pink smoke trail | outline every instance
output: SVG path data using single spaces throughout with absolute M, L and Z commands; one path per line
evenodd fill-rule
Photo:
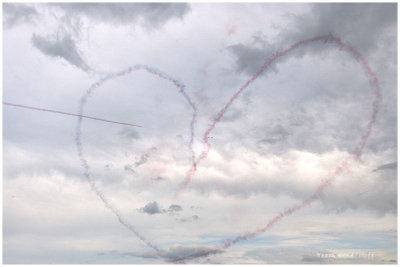
M 81 99 L 79 107 L 79 118 L 77 123 L 75 140 L 77 147 L 78 156 L 84 169 L 84 175 L 93 190 L 101 200 L 107 209 L 108 209 L 117 216 L 119 222 L 133 233 L 149 247 L 159 252 L 161 251 L 158 247 L 148 240 L 142 235 L 130 224 L 124 219 L 117 208 L 113 205 L 110 202 L 102 192 L 98 188 L 90 173 L 90 169 L 83 152 L 83 146 L 81 140 L 81 136 L 82 120 L 84 107 L 92 93 L 106 82 L 114 78 L 124 76 L 136 70 L 144 70 L 158 77 L 166 80 L 174 84 L 187 101 L 193 110 L 193 116 L 190 124 L 191 134 L 190 147 L 192 151 L 193 140 L 194 136 L 194 125 L 197 113 L 197 108 L 186 93 L 184 89 L 184 84 L 159 70 L 145 65 L 136 65 L 117 73 L 111 73 L 92 85 Z M 194 161 L 194 151 L 192 158 Z
M 75 114 L 59 111 L 41 108 L 23 105 L 12 103 L 7 102 L 3 102 L 4 105 L 6 105 L 23 108 L 40 111 L 55 113 L 72 116 L 81 117 L 89 119 L 101 121 L 111 123 L 129 126 L 138 127 L 142 127 L 142 126 L 134 124 L 127 123 L 115 121 L 107 120 L 99 118 L 81 115 Z
M 355 57 L 358 62 L 360 62 L 369 80 L 371 86 L 377 88 L 376 93 L 377 101 L 374 102 L 374 105 L 372 117 L 367 127 L 367 131 L 363 136 L 357 149 L 355 155 L 361 154 L 362 149 L 363 149 L 370 134 L 379 109 L 379 101 L 381 100 L 381 96 L 379 84 L 374 72 L 370 68 L 366 60 L 356 49 L 349 45 L 345 44 L 339 39 L 330 34 L 328 35 L 319 36 L 301 41 L 292 45 L 284 51 L 278 52 L 271 56 L 257 72 L 237 90 L 234 94 L 220 111 L 214 119 L 203 135 L 203 140 L 206 145 L 206 149 L 202 153 L 197 161 L 193 163 L 192 167 L 182 186 L 173 198 L 177 199 L 182 192 L 186 189 L 192 178 L 196 173 L 198 165 L 205 159 L 206 159 L 211 148 L 211 144 L 209 142 L 208 137 L 218 123 L 232 104 L 238 97 L 241 93 L 244 90 L 253 82 L 270 66 L 278 59 L 286 55 L 299 47 L 310 43 L 322 41 L 325 43 L 332 42 L 339 46 L 340 50 L 344 49 Z
M 207 138 L 230 106 L 242 91 L 261 74 L 277 59 L 285 55 L 300 46 L 319 41 L 331 42 L 337 45 L 340 50 L 344 50 L 354 56 L 357 62 L 361 64 L 368 79 L 370 86 L 374 89 L 375 95 L 371 117 L 365 131 L 351 157 L 344 160 L 327 176 L 316 190 L 310 197 L 298 204 L 291 206 L 271 219 L 264 227 L 259 228 L 252 232 L 248 232 L 237 236 L 235 238 L 226 240 L 219 245 L 203 253 L 203 255 L 195 255 L 176 260 L 175 263 L 183 263 L 187 260 L 197 259 L 195 258 L 210 256 L 222 251 L 241 241 L 249 239 L 259 235 L 265 232 L 280 220 L 307 206 L 310 206 L 312 202 L 322 197 L 326 187 L 330 186 L 337 176 L 349 168 L 355 161 L 359 160 L 365 147 L 366 143 L 372 132 L 372 127 L 376 120 L 380 108 L 380 104 L 382 97 L 380 85 L 375 73 L 371 69 L 367 61 L 355 48 L 350 45 L 343 43 L 340 39 L 329 34 L 330 35 L 319 36 L 301 41 L 291 46 L 286 50 L 277 53 L 267 60 L 261 69 L 255 74 L 235 93 L 224 107 L 218 114 L 211 125 L 204 134 L 204 140 L 207 145 L 207 149 L 201 156 L 197 163 L 206 158 L 211 146 Z M 184 189 L 190 180 L 191 176 L 189 176 L 185 183 Z M 197 167 L 194 165 L 192 175 L 194 175 Z

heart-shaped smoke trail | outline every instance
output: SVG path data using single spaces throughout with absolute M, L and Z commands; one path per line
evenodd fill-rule
M 365 58 L 354 48 L 350 45 L 343 43 L 340 39 L 329 34 L 307 39 L 294 44 L 285 50 L 276 53 L 267 60 L 257 73 L 256 73 L 244 84 L 240 87 L 223 107 L 203 134 L 203 140 L 206 145 L 206 148 L 196 161 L 193 149 L 194 130 L 197 113 L 196 107 L 184 90 L 184 85 L 179 81 L 156 69 L 143 65 L 136 65 L 116 74 L 110 74 L 90 87 L 86 94 L 82 97 L 79 112 L 82 116 L 84 106 L 93 91 L 112 78 L 125 75 L 139 69 L 145 70 L 171 82 L 178 88 L 193 110 L 193 116 L 190 124 L 191 134 L 190 142 L 189 146 L 192 153 L 192 166 L 180 190 L 176 193 L 175 198 L 186 189 L 192 178 L 196 173 L 198 165 L 205 159 L 206 159 L 211 148 L 208 137 L 229 108 L 242 92 L 253 82 L 270 66 L 274 63 L 299 47 L 318 42 L 332 43 L 338 46 L 339 50 L 343 50 L 351 54 L 362 66 L 371 86 L 374 90 L 376 99 L 373 103 L 373 111 L 365 132 L 362 136 L 351 158 L 348 158 L 342 161 L 335 170 L 330 173 L 316 190 L 314 194 L 299 204 L 295 205 L 284 210 L 269 221 L 265 226 L 254 231 L 245 233 L 224 241 L 219 245 L 203 253 L 192 255 L 177 260 L 174 262 L 182 262 L 215 254 L 239 242 L 256 236 L 265 232 L 277 222 L 289 215 L 309 205 L 315 200 L 321 197 L 325 189 L 339 174 L 348 169 L 352 162 L 359 159 L 361 156 L 367 141 L 371 134 L 373 124 L 375 123 L 379 110 L 381 99 L 381 89 L 376 75 L 371 69 Z M 85 176 L 92 188 L 104 203 L 104 205 L 114 213 L 122 224 L 129 229 L 149 246 L 159 252 L 159 248 L 148 241 L 131 225 L 124 220 L 117 209 L 112 205 L 98 188 L 90 175 L 89 167 L 83 155 L 83 149 L 80 136 L 82 120 L 81 116 L 78 121 L 76 132 L 76 141 L 78 154 L 85 171 Z

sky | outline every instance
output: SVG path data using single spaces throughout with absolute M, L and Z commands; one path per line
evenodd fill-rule
M 3 258 L 3 263 L 47 264 L 190 263 L 248 264 L 291 263 L 397 263 L 397 3 L 234 3 L 177 3 L 173 4 L 155 3 L 3 3 Z M 4 102 L 65 113 L 69 115 L 8 105 Z M 94 120 L 80 116 L 87 116 L 118 123 Z

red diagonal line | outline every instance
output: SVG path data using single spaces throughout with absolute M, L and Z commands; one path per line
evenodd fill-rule
M 137 127 L 141 127 L 143 126 L 133 124 L 115 121 L 108 120 L 99 118 L 82 115 L 75 114 L 66 112 L 53 110 L 35 107 L 17 104 L 5 102 L 2 103 L 5 105 L 6 105 L 23 108 L 34 110 L 41 111 L 56 113 L 66 115 L 80 117 L 95 120 L 111 123 L 129 126 Z

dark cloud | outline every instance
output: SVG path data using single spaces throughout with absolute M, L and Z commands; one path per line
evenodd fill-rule
M 380 166 L 377 168 L 372 171 L 374 172 L 380 171 L 393 170 L 397 170 L 397 162 L 394 162 L 386 164 Z
M 282 142 L 285 140 L 286 140 L 290 133 L 284 128 L 283 129 L 282 125 L 277 125 L 267 134 L 265 135 L 267 136 L 266 138 L 259 141 L 261 143 L 268 143 L 273 144 L 278 142 Z
M 172 204 L 168 209 L 169 212 L 178 212 L 183 210 L 181 206 L 180 205 Z
M 154 202 L 150 202 L 143 207 L 138 210 L 141 212 L 146 213 L 152 215 L 152 214 L 167 213 L 170 215 L 174 215 L 179 212 L 183 210 L 183 208 L 179 205 L 174 204 L 170 205 L 168 209 L 162 209 L 159 204 L 155 201 Z
M 119 253 L 117 254 L 128 256 L 140 257 L 145 258 L 162 258 L 169 262 L 181 263 L 182 261 L 198 258 L 205 257 L 211 254 L 223 253 L 223 251 L 216 251 L 207 247 L 201 246 L 173 246 L 169 248 L 158 252 L 151 250 L 141 253 L 134 252 L 124 253 Z
M 28 6 L 24 4 L 16 3 L 3 3 L 3 25 L 7 28 L 12 28 L 12 27 L 21 23 L 27 23 L 31 22 L 34 18 L 36 18 L 38 14 L 35 8 L 31 6 Z
M 131 128 L 125 127 L 119 133 L 121 137 L 126 139 L 130 141 L 131 140 L 138 140 L 140 137 L 139 133 L 135 130 Z
M 324 261 L 320 256 L 319 258 L 319 253 L 326 253 L 326 251 L 318 249 L 306 247 L 284 247 L 282 248 L 275 248 L 259 250 L 252 250 L 245 253 L 244 256 L 255 259 L 259 261 L 264 262 L 270 264 L 283 264 L 281 263 L 290 264 L 299 264 L 300 262 L 309 263 L 324 263 Z
M 237 70 L 240 72 L 245 72 L 249 74 L 254 74 L 272 54 L 283 49 L 282 48 L 304 39 L 320 35 L 332 34 L 353 45 L 365 56 L 375 50 L 382 36 L 390 34 L 387 30 L 392 27 L 396 27 L 397 17 L 397 7 L 395 3 L 317 3 L 312 5 L 311 12 L 306 14 L 293 16 L 293 23 L 282 29 L 280 33 L 276 39 L 272 40 L 260 32 L 256 32 L 252 37 L 252 41 L 246 44 L 241 43 L 229 46 L 227 49 L 237 56 Z M 320 46 L 312 46 L 307 49 L 308 52 L 319 52 L 327 48 Z M 301 50 L 293 51 L 292 55 L 299 56 L 304 55 L 304 51 Z M 274 64 L 270 67 L 276 71 L 276 65 Z M 396 36 L 394 35 L 389 37 L 395 40 Z
M 150 202 L 143 207 L 138 210 L 141 212 L 146 213 L 151 215 L 156 214 L 162 213 L 162 211 L 159 207 L 158 203 L 155 200 L 154 202 Z
M 56 36 L 46 38 L 35 34 L 33 34 L 32 38 L 32 42 L 34 46 L 47 56 L 63 58 L 64 59 L 71 64 L 85 71 L 92 70 L 85 62 L 80 55 L 74 41 L 69 34 L 62 37 Z
M 136 172 L 132 166 L 133 165 L 125 165 L 124 168 L 125 171 L 133 173 L 137 173 Z
M 159 176 L 155 178 L 152 179 L 157 182 L 166 180 L 166 179 L 160 176 Z
M 228 51 L 232 52 L 237 58 L 236 63 L 237 70 L 240 72 L 245 72 L 249 74 L 253 74 L 257 72 L 263 65 L 266 60 L 275 52 L 276 52 L 276 48 L 271 46 L 264 48 L 260 48 L 256 47 L 252 44 L 250 45 L 240 44 L 236 44 L 227 47 Z M 272 64 L 269 68 L 276 72 L 276 65 Z
M 84 16 L 94 21 L 99 22 L 117 24 L 129 24 L 138 23 L 151 28 L 160 27 L 169 20 L 173 18 L 182 18 L 190 9 L 188 4 L 184 3 L 58 3 L 49 5 L 53 6 L 65 11 L 66 16 L 73 17 L 80 17 Z
M 320 4 L 313 4 L 311 15 L 304 17 L 297 17 L 295 21 L 298 28 L 292 30 L 287 35 L 286 39 L 290 37 L 294 39 L 298 39 L 305 35 L 311 37 L 316 35 L 332 33 L 355 46 L 365 55 L 375 49 L 379 39 L 382 35 L 387 34 L 386 29 L 390 27 L 396 26 L 397 18 L 397 3 L 342 3 Z
M 140 166 L 141 165 L 142 165 L 147 162 L 148 158 L 149 158 L 149 154 L 147 153 L 145 154 L 143 154 L 140 159 L 141 160 L 139 160 L 136 162 L 134 164 L 136 168 Z

